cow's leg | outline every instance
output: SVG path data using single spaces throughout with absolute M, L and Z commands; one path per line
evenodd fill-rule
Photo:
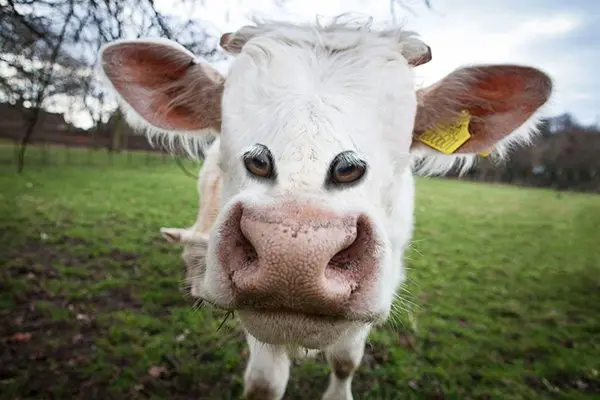
M 268 345 L 261 342 L 249 334 L 246 334 L 247 341 L 249 348 L 249 358 L 244 377 L 244 395 L 246 399 L 267 400 L 278 400 L 283 397 L 289 377 L 290 364 L 290 360 L 285 348 L 281 346 Z
M 334 344 L 326 349 L 325 354 L 331 369 L 329 385 L 323 397 L 324 400 L 350 400 L 353 398 L 351 388 L 352 378 L 362 359 L 366 340 L 370 331 L 370 327 L 364 327 L 350 332 Z

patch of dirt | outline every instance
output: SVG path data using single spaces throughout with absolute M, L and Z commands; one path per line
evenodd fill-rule
M 55 266 L 59 265 L 71 268 L 86 268 L 81 273 L 68 277 L 68 281 L 79 283 L 83 286 L 88 282 L 96 282 L 105 278 L 101 259 L 117 260 L 124 265 L 134 266 L 140 258 L 135 254 L 113 249 L 105 254 L 68 254 L 67 247 L 87 245 L 84 240 L 66 237 L 62 237 L 49 242 L 28 240 L 19 248 L 12 248 L 9 254 L 4 254 L 3 258 L 9 261 L 3 271 L 0 289 L 12 294 L 14 306 L 0 310 L 0 382 L 18 389 L 19 398 L 109 398 L 107 382 L 94 382 L 90 376 L 84 373 L 85 367 L 93 363 L 95 356 L 95 340 L 105 334 L 104 328 L 97 323 L 95 316 L 98 312 L 138 308 L 142 304 L 129 291 L 116 288 L 109 288 L 80 301 L 74 301 L 66 297 L 52 293 L 45 286 L 44 282 L 61 280 L 61 273 Z M 24 291 L 21 285 L 12 287 L 19 282 L 25 282 Z
M 361 367 L 363 365 L 367 367 L 372 369 L 378 365 L 382 365 L 388 360 L 389 354 L 386 348 L 382 346 L 368 343 L 367 342 L 361 363 Z
M 101 333 L 95 321 L 72 307 L 73 319 L 53 319 L 48 313 L 37 308 L 33 299 L 30 303 L 20 304 L 8 312 L 2 312 L 1 317 L 3 322 L 0 328 L 0 381 L 19 381 L 23 390 L 18 394 L 23 397 L 47 397 L 49 388 L 62 388 L 74 396 L 78 395 L 78 388 L 85 384 L 87 379 L 81 374 L 80 369 L 92 360 L 94 353 L 94 339 Z
M 80 266 L 85 266 L 86 272 L 90 279 L 99 278 L 103 278 L 102 271 L 95 262 L 101 256 L 92 254 L 74 254 L 66 252 L 62 249 L 72 246 L 82 246 L 90 245 L 82 239 L 63 236 L 47 243 L 42 241 L 27 240 L 19 249 L 13 249 L 11 253 L 6 258 L 13 261 L 11 263 L 10 274 L 14 276 L 33 274 L 37 275 L 41 278 L 56 278 L 60 276 L 59 272 L 56 270 L 55 265 L 62 265 L 76 268 Z

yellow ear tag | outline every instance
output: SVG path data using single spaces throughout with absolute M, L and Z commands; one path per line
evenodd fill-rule
M 463 110 L 457 120 L 453 123 L 439 126 L 435 126 L 421 134 L 417 139 L 435 149 L 446 154 L 452 154 L 466 142 L 470 139 L 471 136 L 468 130 L 470 118 L 470 114 L 467 110 Z

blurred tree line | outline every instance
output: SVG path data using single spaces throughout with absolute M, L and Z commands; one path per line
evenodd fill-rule
M 485 158 L 481 160 L 467 173 L 466 178 L 484 181 L 492 181 L 543 187 L 550 187 L 561 190 L 569 190 L 588 191 L 600 193 L 600 130 L 597 125 L 587 126 L 578 123 L 569 113 L 542 120 L 539 135 L 530 146 L 514 149 L 510 154 L 509 159 L 501 162 Z

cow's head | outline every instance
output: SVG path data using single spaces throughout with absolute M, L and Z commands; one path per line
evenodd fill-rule
M 120 41 L 106 45 L 101 54 L 102 69 L 120 99 L 129 121 L 148 130 L 149 134 L 191 139 L 220 134 L 219 164 L 222 174 L 221 208 L 206 249 L 206 268 L 197 294 L 217 306 L 237 311 L 246 329 L 263 342 L 323 347 L 354 325 L 383 322 L 389 314 L 395 291 L 402 278 L 402 255 L 412 230 L 413 194 L 411 168 L 416 165 L 428 171 L 443 171 L 459 160 L 468 161 L 483 150 L 502 154 L 509 144 L 526 141 L 532 135 L 538 109 L 547 102 L 551 92 L 551 79 L 535 68 L 511 65 L 489 65 L 461 68 L 431 86 L 417 91 L 411 69 L 431 59 L 430 48 L 411 34 L 398 30 L 376 31 L 339 26 L 314 27 L 279 24 L 259 24 L 222 37 L 221 45 L 236 56 L 226 78 L 176 43 L 153 40 Z M 459 139 L 467 131 L 467 141 Z

